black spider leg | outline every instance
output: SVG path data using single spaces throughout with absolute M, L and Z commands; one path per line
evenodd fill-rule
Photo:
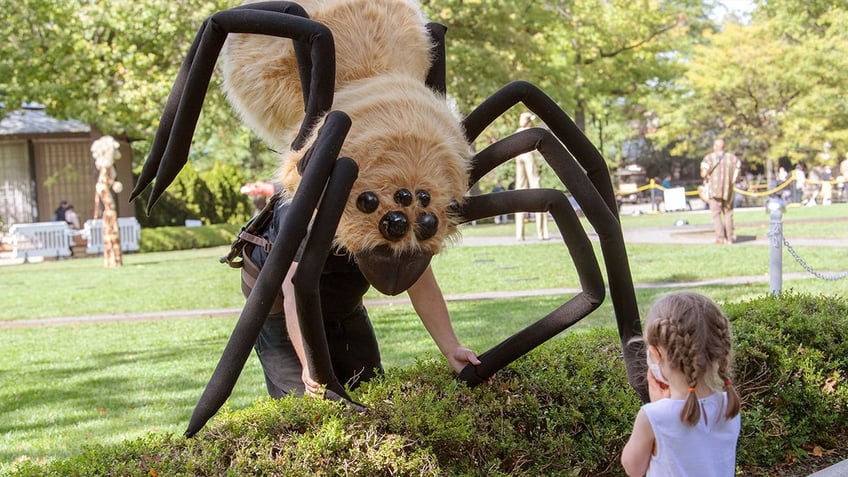
M 130 196 L 130 200 L 134 200 L 154 179 L 162 161 L 162 157 L 169 141 L 174 124 L 175 117 L 186 87 L 186 81 L 193 64 L 208 24 L 212 17 L 208 17 L 202 24 L 181 66 L 164 108 L 148 159 L 144 165 L 135 187 Z M 297 4 L 280 5 L 281 2 L 266 2 L 253 5 L 235 7 L 239 9 L 269 9 L 273 12 L 276 7 L 279 13 L 287 13 L 307 17 L 305 10 Z M 301 42 L 295 40 L 294 45 L 300 66 L 304 56 L 305 45 Z M 308 85 L 309 77 L 305 77 L 303 69 L 300 69 L 301 82 Z M 309 58 L 309 53 L 306 49 L 304 57 Z M 214 64 L 216 58 L 214 56 L 210 61 Z M 179 166 L 184 165 L 184 160 Z M 306 104 L 306 96 L 303 103 Z
M 358 166 L 351 158 L 339 158 L 328 183 L 310 231 L 309 236 L 296 272 L 292 278 L 304 351 L 310 375 L 317 382 L 326 385 L 325 397 L 335 400 L 343 399 L 352 401 L 334 373 L 324 327 L 319 286 L 324 264 L 332 247 L 336 229 L 345 207 L 349 195 L 358 173 Z
M 350 120 L 346 114 L 336 111 L 328 114 L 315 142 L 307 153 L 312 157 L 290 206 L 290 211 L 285 214 L 279 227 L 280 232 L 255 283 L 213 374 L 194 410 L 185 435 L 191 438 L 217 412 L 230 395 L 256 340 L 300 244 L 306 235 L 314 211 L 318 207 L 328 179 L 333 172 L 339 152 L 350 126 Z M 311 336 L 315 334 L 310 327 L 316 320 L 305 322 L 305 335 Z M 328 374 L 327 369 L 317 369 L 316 374 L 323 376 Z M 320 319 L 317 324 L 323 327 Z
M 425 83 L 429 88 L 442 96 L 446 96 L 446 54 L 445 39 L 447 27 L 439 23 L 431 22 L 426 25 L 426 29 L 430 35 L 432 41 L 431 64 Z
M 615 314 L 629 381 L 642 400 L 648 402 L 648 397 L 644 374 L 645 351 L 641 344 L 641 324 L 622 231 L 620 225 L 614 191 L 606 164 L 600 153 L 571 119 L 552 99 L 534 85 L 523 81 L 517 81 L 509 84 L 484 101 L 481 105 L 469 114 L 463 122 L 469 143 L 474 140 L 492 121 L 516 104 L 523 103 L 539 116 L 580 164 L 602 200 L 598 203 L 580 198 L 577 190 L 571 190 L 589 221 L 597 232 L 606 266 L 611 298 Z
M 163 115 L 163 122 L 153 143 L 159 143 L 148 158 L 131 197 L 137 196 L 153 180 L 153 170 L 156 170 L 154 187 L 148 202 L 148 211 L 174 179 L 187 161 L 192 138 L 217 58 L 229 33 L 263 34 L 291 39 L 309 46 L 310 67 L 308 78 L 304 76 L 305 66 L 299 66 L 302 84 L 309 83 L 308 93 L 304 90 L 305 116 L 291 149 L 297 150 L 303 147 L 307 136 L 321 114 L 329 110 L 332 104 L 335 74 L 335 52 L 332 34 L 326 26 L 306 18 L 306 12 L 299 6 L 290 2 L 268 2 L 239 7 L 215 13 L 204 22 L 181 69 L 167 106 Z M 295 47 L 299 62 L 305 58 L 304 47 Z M 179 97 L 179 102 L 174 111 L 172 105 Z
M 530 190 L 518 190 L 468 197 L 460 212 L 463 222 L 506 213 L 525 211 L 551 213 L 560 230 L 579 277 L 582 291 L 549 314 L 480 355 L 481 365 L 467 365 L 457 378 L 473 386 L 485 381 L 501 369 L 586 316 L 600 306 L 605 296 L 605 286 L 592 245 L 568 198 L 560 190 L 539 188 Z M 539 129 L 530 129 L 510 136 L 488 147 L 475 156 L 469 186 L 498 165 L 522 153 L 538 149 L 555 168 L 569 190 L 575 190 L 586 199 L 600 201 L 599 196 L 579 165 L 549 132 Z

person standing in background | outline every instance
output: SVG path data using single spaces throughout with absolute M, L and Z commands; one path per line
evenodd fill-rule
M 795 202 L 801 203 L 804 199 L 804 190 L 806 186 L 806 174 L 803 165 L 799 163 L 800 164 L 796 164 L 794 171 L 795 189 Z
M 708 203 L 715 231 L 715 244 L 732 244 L 735 239 L 734 234 L 733 211 L 734 186 L 741 170 L 741 163 L 735 155 L 724 151 L 725 145 L 723 138 L 717 138 L 713 144 L 713 152 L 705 156 L 700 166 L 700 175 L 707 183 Z
M 494 224 L 507 224 L 509 220 L 509 217 L 506 213 L 501 215 L 496 215 L 494 218 Z M 501 179 L 498 179 L 496 184 L 491 191 L 494 193 L 506 191 L 506 189 L 503 185 Z
M 71 228 L 75 230 L 79 230 L 80 228 L 79 218 L 74 209 L 74 204 L 68 204 L 65 210 L 64 220 L 68 223 Z
M 536 162 L 536 155 L 535 151 L 529 151 L 515 157 L 516 165 L 515 188 L 516 190 L 540 187 L 540 177 Z M 537 234 L 537 238 L 541 240 L 549 240 L 547 221 L 547 213 L 535 213 L 535 218 Z M 522 242 L 525 238 L 524 233 L 524 212 L 517 212 L 515 215 L 516 227 L 516 239 Z M 535 116 L 529 112 L 525 112 L 520 115 L 519 127 L 516 132 L 522 131 L 532 127 L 532 122 Z

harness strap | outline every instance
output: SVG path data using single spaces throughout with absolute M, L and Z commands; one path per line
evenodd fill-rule
M 282 191 L 272 196 L 260 212 L 249 221 L 241 230 L 232 244 L 228 254 L 220 258 L 220 263 L 226 263 L 233 268 L 242 268 L 244 260 L 244 248 L 247 243 L 251 243 L 265 248 L 266 252 L 270 252 L 271 243 L 256 234 L 257 232 L 264 230 L 272 219 L 275 205 L 282 197 Z
M 248 297 L 254 287 L 261 269 L 250 259 L 253 245 L 246 245 L 245 253 L 241 262 L 242 266 L 241 277 L 241 286 L 244 297 Z M 269 314 L 279 314 L 283 312 L 283 299 L 281 291 L 277 292 Z
M 265 230 L 267 226 L 273 218 L 273 214 L 276 203 L 282 198 L 282 192 L 272 196 L 262 210 L 243 227 L 232 244 L 229 253 L 220 259 L 221 263 L 226 263 L 233 268 L 241 268 L 241 286 L 244 296 L 248 297 L 254 287 L 260 271 L 259 267 L 250 259 L 254 246 L 262 247 L 267 254 L 271 251 L 272 243 L 257 233 Z M 283 312 L 282 292 L 278 290 L 271 308 L 270 314 L 278 314 Z
M 252 244 L 263 248 L 266 253 L 270 252 L 272 243 L 265 238 L 264 237 L 255 235 L 245 230 L 243 230 L 238 234 L 237 238 L 243 240 Z

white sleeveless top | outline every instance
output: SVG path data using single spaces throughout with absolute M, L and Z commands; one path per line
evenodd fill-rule
M 664 399 L 646 404 L 642 407 L 649 420 L 655 435 L 657 454 L 652 457 L 647 473 L 648 477 L 694 476 L 703 477 L 730 477 L 735 476 L 736 448 L 741 426 L 741 420 L 738 414 L 730 420 L 723 418 L 727 398 L 724 392 L 718 392 L 699 400 L 701 408 L 701 416 L 696 426 L 689 426 L 681 421 L 680 412 L 684 405 L 685 400 Z

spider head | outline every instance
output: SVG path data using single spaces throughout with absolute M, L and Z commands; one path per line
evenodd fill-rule
M 436 96 L 421 83 L 391 76 L 364 83 L 360 92 L 353 86 L 337 92 L 336 104 L 350 116 L 352 124 L 339 155 L 352 158 L 359 165 L 359 173 L 337 228 L 335 242 L 353 255 L 363 273 L 373 286 L 383 293 L 393 295 L 406 290 L 415 282 L 444 244 L 457 236 L 458 210 L 467 189 L 471 152 L 458 121 L 445 104 L 444 98 Z M 293 156 L 286 160 L 283 172 L 283 184 L 291 191 L 298 186 L 299 176 L 293 169 L 298 157 Z
M 413 134 L 404 133 L 397 136 L 383 136 L 369 141 L 367 161 L 360 160 L 360 173 L 338 227 L 336 241 L 354 254 L 360 269 L 372 285 L 382 293 L 394 295 L 408 289 L 428 266 L 433 255 L 437 254 L 446 242 L 452 240 L 457 234 L 457 207 L 465 192 L 467 157 L 459 151 L 451 151 L 450 147 L 429 138 L 425 140 Z M 463 143 L 462 150 L 468 149 Z

